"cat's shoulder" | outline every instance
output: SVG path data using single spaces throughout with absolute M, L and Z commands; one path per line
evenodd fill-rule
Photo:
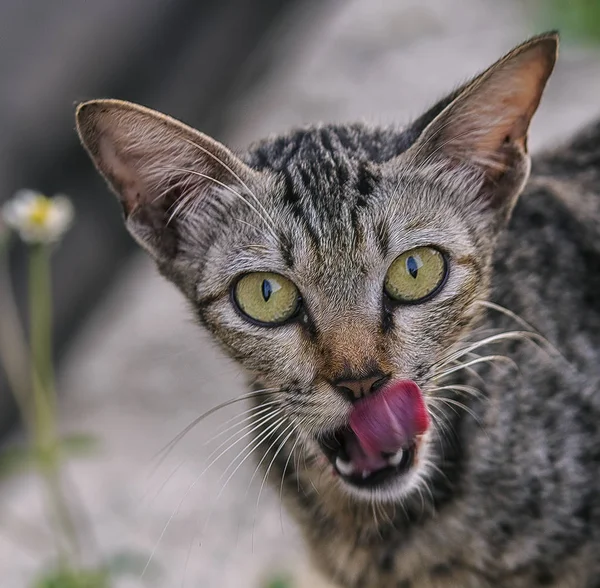
M 541 154 L 533 160 L 531 178 L 521 200 L 529 204 L 528 209 L 539 209 L 540 213 L 551 207 L 555 210 L 554 221 L 561 224 L 569 223 L 573 230 L 577 228 L 577 239 L 585 241 L 590 250 L 600 253 L 600 119 L 580 130 L 573 139 Z

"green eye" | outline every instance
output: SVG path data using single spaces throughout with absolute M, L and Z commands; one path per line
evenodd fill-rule
M 240 310 L 250 318 L 258 322 L 272 325 L 281 324 L 295 314 L 298 308 L 300 297 L 298 289 L 290 280 L 276 273 L 264 272 L 255 272 L 243 276 L 236 284 L 234 288 L 234 298 Z
M 445 259 L 441 252 L 432 247 L 418 247 L 402 254 L 393 261 L 386 275 L 384 286 L 386 293 L 394 300 L 403 303 L 413 303 L 422 301 L 435 293 L 443 283 L 447 272 Z

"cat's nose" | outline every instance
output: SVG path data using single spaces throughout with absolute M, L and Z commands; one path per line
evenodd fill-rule
M 389 377 L 378 374 L 369 377 L 358 379 L 349 379 L 338 381 L 334 383 L 338 391 L 345 395 L 351 402 L 354 402 L 373 393 L 385 385 L 388 381 Z

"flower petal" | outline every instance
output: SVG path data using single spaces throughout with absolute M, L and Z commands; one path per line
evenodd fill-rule
M 22 240 L 29 243 L 49 243 L 58 241 L 71 225 L 74 217 L 74 211 L 73 206 L 69 198 L 63 195 L 58 195 L 52 198 L 48 198 L 41 193 L 31 190 L 19 190 L 12 199 L 3 205 L 1 211 L 6 224 L 18 231 Z

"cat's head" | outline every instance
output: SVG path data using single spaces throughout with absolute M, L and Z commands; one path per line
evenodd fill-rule
M 301 438 L 306 451 L 326 456 L 339 473 L 344 487 L 357 495 L 396 496 L 409 490 L 422 473 L 436 423 L 429 418 L 429 398 L 435 393 L 436 379 L 449 365 L 449 355 L 473 323 L 489 283 L 490 262 L 495 240 L 505 225 L 529 173 L 528 128 L 556 59 L 557 36 L 549 33 L 526 42 L 437 105 L 403 131 L 369 128 L 361 125 L 317 126 L 266 140 L 239 157 L 210 138 L 166 116 L 129 103 L 104 99 L 81 104 L 76 114 L 79 133 L 94 162 L 119 197 L 129 231 L 156 261 L 161 272 L 177 284 L 195 308 L 198 316 L 226 351 L 268 389 L 265 398 L 280 412 L 264 415 L 263 426 L 282 442 Z

